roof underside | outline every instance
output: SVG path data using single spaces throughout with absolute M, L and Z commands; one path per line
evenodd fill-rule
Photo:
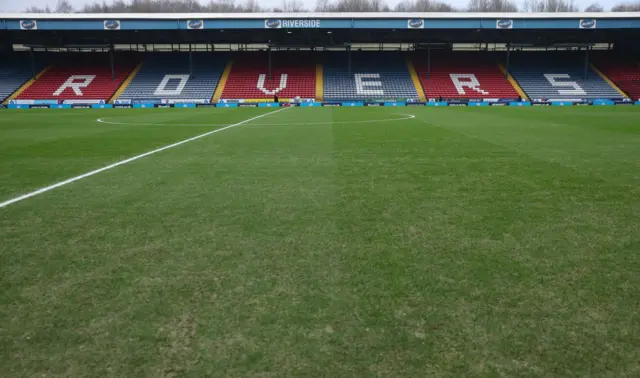
M 73 31 L 31 31 L 27 33 L 18 31 L 0 31 L 0 38 L 4 43 L 17 44 L 58 46 L 71 45 L 130 44 L 160 44 L 173 43 L 177 44 L 200 43 L 216 44 L 221 43 L 270 43 L 274 45 L 293 45 L 314 47 L 356 43 L 522 43 L 544 46 L 561 43 L 622 43 L 640 40 L 640 30 L 634 29 L 608 30 L 604 29 L 587 31 L 579 30 L 471 30 L 431 29 L 427 31 L 423 30 L 368 30 L 364 29 L 352 30 L 335 30 L 331 32 L 316 29 L 274 30 L 203 30 L 196 33 L 187 30 L 165 31 L 142 30 L 138 31 L 84 31 L 80 33 Z

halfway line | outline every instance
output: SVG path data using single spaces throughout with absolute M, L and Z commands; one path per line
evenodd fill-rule
M 54 184 L 0 203 L 0 208 L 8 206 L 12 204 L 35 196 L 74 182 L 94 175 L 131 162 L 150 155 L 178 146 L 207 136 L 231 128 L 235 127 L 266 116 L 272 114 L 289 109 L 290 108 L 283 108 L 278 110 L 256 116 L 234 124 L 230 125 L 202 134 L 165 146 L 121 161 L 112 164 L 86 173 Z

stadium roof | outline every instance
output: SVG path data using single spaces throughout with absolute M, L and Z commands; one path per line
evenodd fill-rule
M 435 19 L 489 19 L 493 18 L 506 19 L 601 19 L 640 18 L 640 12 L 581 12 L 559 13 L 534 13 L 516 12 L 512 13 L 468 12 L 445 12 L 441 13 L 431 12 L 356 12 L 334 13 L 313 12 L 295 13 L 278 13 L 271 12 L 267 13 L 121 13 L 93 14 L 75 13 L 71 14 L 51 13 L 42 14 L 34 13 L 0 13 L 0 19 L 33 19 L 54 20 L 65 19 L 69 20 L 76 19 L 183 19 L 288 19 L 410 19 L 418 18 Z
M 158 44 L 162 43 L 185 44 L 217 44 L 221 43 L 244 44 L 270 44 L 284 46 L 332 46 L 363 43 L 523 43 L 546 46 L 562 43 L 613 43 L 635 49 L 640 38 L 640 12 L 600 13 L 476 13 L 454 12 L 446 13 L 394 12 L 372 13 L 138 13 L 115 14 L 52 14 L 14 13 L 0 14 L 0 45 L 17 44 L 57 46 L 116 44 Z

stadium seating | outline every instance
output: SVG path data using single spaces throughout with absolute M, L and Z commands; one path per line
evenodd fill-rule
M 48 65 L 49 70 L 17 97 L 21 100 L 109 100 L 141 59 L 145 62 L 119 99 L 127 100 L 208 100 L 213 96 L 230 55 L 225 53 L 193 53 L 193 76 L 189 77 L 189 58 L 187 53 L 170 52 L 141 55 L 116 55 L 115 80 L 112 80 L 108 53 L 53 53 L 36 55 L 36 71 Z M 351 68 L 349 72 L 347 54 L 343 52 L 304 53 L 298 52 L 273 52 L 272 57 L 272 79 L 268 78 L 268 55 L 264 52 L 244 52 L 233 55 L 234 62 L 222 94 L 221 99 L 271 99 L 275 92 L 281 98 L 316 98 L 316 62 L 323 65 L 324 99 L 328 101 L 371 100 L 411 100 L 419 98 L 408 70 L 404 55 L 392 52 L 369 52 L 353 51 L 351 55 Z M 531 99 L 581 100 L 586 99 L 619 99 L 625 96 L 608 83 L 613 82 L 634 100 L 640 99 L 640 64 L 631 62 L 610 52 L 594 52 L 589 55 L 598 71 L 587 65 L 587 78 L 584 77 L 585 67 L 583 52 L 512 52 L 509 71 Z M 452 52 L 436 51 L 431 54 L 431 74 L 428 78 L 426 54 L 416 53 L 411 58 L 427 98 L 464 99 L 493 99 L 518 98 L 518 93 L 499 68 L 498 56 L 484 52 Z M 16 54 L 0 61 L 0 101 L 4 100 L 31 78 L 32 73 L 28 55 Z M 612 81 L 603 79 L 598 70 Z
M 596 67 L 611 80 L 622 90 L 634 100 L 640 100 L 640 65 L 638 62 L 626 61 L 623 58 L 619 60 L 604 59 L 597 59 Z
M 152 100 L 171 99 L 194 100 L 210 100 L 217 86 L 227 60 L 227 55 L 207 53 L 194 53 L 192 59 L 193 76 L 189 77 L 190 70 L 189 65 L 189 58 L 187 53 L 157 53 L 148 55 L 139 71 L 118 99 L 137 100 Z
M 32 100 L 36 99 L 47 100 L 72 100 L 76 101 L 85 100 L 107 100 L 113 95 L 135 66 L 128 58 L 116 59 L 115 70 L 115 78 L 113 80 L 108 55 L 99 53 L 84 53 L 80 54 L 60 54 L 56 56 L 57 62 L 52 65 L 49 70 L 17 97 L 22 100 Z
M 407 67 L 407 63 L 402 55 L 393 53 L 363 52 L 352 52 L 351 57 L 351 73 L 348 69 L 347 53 L 327 53 L 324 62 L 324 98 L 328 101 L 353 100 L 416 100 L 418 96 Z
M 433 52 L 431 56 L 431 75 L 427 76 L 428 70 L 427 56 L 423 54 L 413 57 L 414 66 L 419 77 L 427 98 L 436 98 L 441 97 L 448 99 L 516 99 L 519 95 L 506 78 L 500 69 L 497 61 L 485 53 L 468 53 L 464 52 L 448 53 L 444 52 L 439 53 Z
M 11 59 L 7 58 L 0 58 L 0 103 L 8 97 L 27 81 L 32 78 L 33 73 L 27 56 L 16 56 Z M 42 66 L 38 65 L 35 69 L 39 70 Z
M 583 54 L 564 52 L 523 52 L 512 54 L 510 72 L 531 99 L 546 99 L 571 100 L 594 99 L 619 99 L 623 96 L 610 85 L 592 69 L 588 66 L 586 79 L 584 75 L 585 66 Z
M 221 98 L 226 99 L 252 99 L 273 98 L 276 93 L 280 99 L 298 97 L 305 99 L 315 99 L 316 66 L 311 56 L 299 53 L 273 52 L 272 57 L 272 78 L 268 78 L 268 57 L 266 53 L 248 53 L 238 54 L 235 58 Z

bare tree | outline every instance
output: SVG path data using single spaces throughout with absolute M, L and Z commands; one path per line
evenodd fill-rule
M 304 6 L 300 0 L 283 0 L 281 11 L 286 12 L 294 12 L 292 13 L 301 12 L 305 12 L 307 11 Z M 273 10 L 276 11 L 276 9 Z
M 72 5 L 66 0 L 58 0 L 56 4 L 56 7 L 54 11 L 56 13 L 73 13 L 74 9 Z
M 371 4 L 373 9 L 380 9 L 378 10 L 374 10 L 374 12 L 388 12 L 391 10 L 387 3 L 383 0 L 371 0 Z
M 263 11 L 259 4 L 257 0 L 246 0 L 245 2 L 241 7 L 243 11 L 243 12 L 252 13 Z
M 203 5 L 197 0 L 128 0 L 112 0 L 110 3 L 105 0 L 87 4 L 79 10 L 74 10 L 68 0 L 58 0 L 56 7 L 52 10 L 48 5 L 44 8 L 30 7 L 25 11 L 35 13 L 49 13 L 53 12 L 60 13 L 80 12 L 87 13 L 157 13 L 161 12 L 166 13 L 176 13 L 203 12 L 203 11 L 224 13 L 241 12 L 255 12 L 263 10 L 256 0 L 247 0 L 247 2 L 241 5 L 236 4 L 234 0 L 211 0 L 208 4 Z M 290 6 L 296 8 L 300 3 L 296 0 L 289 0 L 294 4 Z
M 316 3 L 314 10 L 317 12 L 328 12 L 329 6 L 329 0 L 317 0 Z
M 48 5 L 43 8 L 35 7 L 37 6 L 32 6 L 28 7 L 25 11 L 27 13 L 51 13 L 52 11 Z
M 523 10 L 529 12 L 578 12 L 579 10 L 577 6 L 575 5 L 574 0 L 525 0 Z
M 635 1 L 637 2 L 624 3 L 620 3 L 616 5 L 612 8 L 612 11 L 617 12 L 635 12 L 640 11 L 640 1 Z
M 122 13 L 131 12 L 130 5 L 126 3 L 122 0 L 114 0 L 111 4 L 107 4 L 105 0 L 101 3 L 97 2 L 85 5 L 80 12 L 87 13 Z
M 470 0 L 467 9 L 473 12 L 517 12 L 518 8 L 514 2 L 509 0 Z
M 241 12 L 243 10 L 232 0 L 213 0 L 206 6 L 206 10 L 210 12 L 227 13 Z
M 129 12 L 140 13 L 148 12 L 152 12 L 153 5 L 152 4 L 150 0 L 132 0 L 130 7 Z M 157 12 L 162 10 L 159 9 L 155 10 L 157 11 Z
M 157 13 L 161 12 L 165 13 L 178 12 L 197 12 L 207 10 L 207 7 L 202 5 L 196 0 L 131 0 L 130 4 L 122 0 L 114 0 L 109 4 L 103 0 L 103 3 L 95 2 L 84 6 L 80 11 L 86 13 Z
M 585 12 L 603 12 L 604 10 L 604 8 L 598 3 L 594 3 L 585 8 Z
M 56 5 L 53 9 L 48 6 L 43 8 L 35 7 L 30 7 L 25 11 L 35 13 L 67 13 L 74 12 L 97 13 L 170 13 L 211 12 L 223 13 L 242 12 L 259 12 L 265 10 L 258 0 L 241 0 L 245 3 L 235 2 L 240 0 L 209 0 L 209 4 L 203 4 L 198 0 L 96 0 L 78 10 L 74 9 L 69 0 L 57 0 Z M 391 11 L 386 0 L 316 0 L 315 11 L 320 12 L 380 12 Z M 454 7 L 442 0 L 400 0 L 393 10 L 399 12 L 452 12 L 457 11 Z M 534 12 L 575 12 L 579 10 L 573 0 L 524 0 L 523 11 Z M 466 10 L 477 12 L 517 12 L 518 8 L 513 0 L 469 0 Z M 306 11 L 303 0 L 282 0 L 282 6 L 272 10 L 286 12 L 302 12 Z M 640 0 L 634 2 L 619 4 L 614 7 L 613 11 L 640 11 Z M 597 2 L 585 9 L 591 12 L 599 12 L 604 9 Z
M 394 9 L 394 11 L 399 12 L 452 12 L 456 11 L 452 6 L 443 2 L 436 0 L 404 0 L 398 3 Z
M 387 4 L 382 0 L 338 0 L 334 3 L 332 3 L 327 0 L 319 0 L 316 4 L 316 11 L 323 12 L 384 12 L 390 10 Z

